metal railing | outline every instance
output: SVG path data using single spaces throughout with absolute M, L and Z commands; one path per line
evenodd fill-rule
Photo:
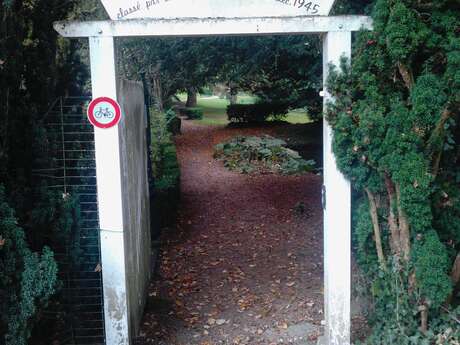
M 43 166 L 37 166 L 34 170 L 34 175 L 39 181 L 43 181 L 49 189 L 61 191 L 64 198 L 71 196 L 76 199 L 76 206 L 74 212 L 79 212 L 80 223 L 73 226 L 74 241 L 78 246 L 78 260 L 72 259 L 72 249 L 68 245 L 61 248 L 54 248 L 55 256 L 59 266 L 59 277 L 62 284 L 58 298 L 62 310 L 48 312 L 50 318 L 56 318 L 58 312 L 62 323 L 62 332 L 57 336 L 60 344 L 91 345 L 105 344 L 102 278 L 101 269 L 98 209 L 95 162 L 94 131 L 86 117 L 86 108 L 90 99 L 85 97 L 69 97 L 57 99 L 43 118 L 43 125 L 45 129 L 48 142 L 51 148 L 51 159 Z

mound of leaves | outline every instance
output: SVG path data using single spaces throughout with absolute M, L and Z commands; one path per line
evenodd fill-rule
M 251 136 L 250 137 L 238 136 L 228 141 L 215 146 L 214 158 L 223 161 L 225 166 L 231 170 L 243 173 L 277 173 L 287 175 L 300 174 L 310 172 L 314 169 L 315 163 L 313 160 L 304 160 L 297 152 L 286 147 L 286 141 L 266 135 L 261 137 Z

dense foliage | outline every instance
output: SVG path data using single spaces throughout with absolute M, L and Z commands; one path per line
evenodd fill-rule
M 255 104 L 230 104 L 227 108 L 227 114 L 229 122 L 246 123 L 254 123 L 267 121 L 266 120 L 271 117 L 277 119 L 281 119 L 287 115 L 288 111 L 289 104 L 285 103 L 276 102 L 268 103 L 264 103 L 260 102 Z
M 78 258 L 78 244 L 71 235 L 78 220 L 78 208 L 72 197 L 50 189 L 33 171 L 37 166 L 52 168 L 56 165 L 50 154 L 50 142 L 42 123 L 43 118 L 50 106 L 58 96 L 81 94 L 88 78 L 87 68 L 81 62 L 88 53 L 80 42 L 60 39 L 52 26 L 53 22 L 67 18 L 90 17 L 100 10 L 95 0 L 81 1 L 36 0 L 28 1 L 11 0 L 0 3 L 0 182 L 3 186 L 0 197 L 0 255 L 2 262 L 0 266 L 0 301 L 1 305 L 0 344 L 17 345 L 42 341 L 49 344 L 53 341 L 45 337 L 54 328 L 49 324 L 39 324 L 43 319 L 43 309 L 50 300 L 50 295 L 58 290 L 56 262 L 53 253 L 57 247 L 67 246 L 73 258 Z M 31 335 L 40 333 L 40 339 L 28 339 Z
M 320 43 L 317 38 L 298 36 L 275 36 L 271 37 L 229 37 L 165 39 L 140 39 L 123 42 L 120 49 L 121 69 L 124 75 L 131 79 L 145 78 L 158 109 L 162 110 L 164 106 L 173 95 L 180 91 L 186 91 L 188 95 L 187 107 L 194 107 L 196 103 L 196 92 L 207 85 L 217 83 L 227 85 L 232 103 L 235 103 L 237 92 L 245 90 L 257 95 L 260 100 L 267 103 L 282 102 L 293 108 L 307 107 L 313 117 L 318 117 L 321 111 L 321 101 L 319 94 L 321 87 L 321 76 Z
M 370 278 L 370 289 L 374 298 L 376 326 L 369 342 L 373 344 L 428 344 L 437 342 L 435 333 L 443 333 L 451 329 L 450 339 L 436 344 L 455 344 L 454 339 L 458 342 L 460 329 L 454 309 L 458 306 L 458 285 L 460 277 L 460 142 L 459 110 L 460 100 L 460 8 L 459 2 L 447 0 L 432 2 L 405 0 L 377 0 L 373 12 L 375 31 L 359 33 L 351 66 L 343 60 L 341 73 L 331 70 L 328 86 L 337 101 L 329 106 L 327 117 L 334 130 L 334 149 L 339 167 L 352 181 L 356 189 L 363 193 L 355 212 L 355 237 L 359 262 Z
M 215 159 L 222 160 L 227 169 L 238 171 L 244 173 L 278 173 L 287 175 L 300 174 L 312 171 L 315 165 L 314 161 L 302 159 L 298 152 L 292 150 L 286 147 L 287 143 L 282 140 L 267 135 L 262 137 L 248 137 L 238 136 L 226 142 L 216 145 L 214 155 Z
M 216 79 L 229 85 L 230 93 L 235 93 L 238 89 L 248 91 L 255 95 L 264 103 L 282 103 L 287 104 L 292 108 L 308 108 L 311 118 L 318 118 L 322 111 L 322 103 L 319 94 L 321 87 L 321 42 L 316 36 L 274 36 L 270 37 L 220 38 L 217 43 L 222 46 L 214 60 L 221 61 Z
M 5 334 L 5 338 L 0 342 L 9 345 L 26 345 L 36 320 L 35 315 L 38 309 L 42 307 L 47 303 L 54 292 L 57 280 L 57 266 L 52 253 L 48 247 L 44 247 L 42 253 L 35 253 L 30 250 L 26 240 L 24 230 L 19 227 L 13 211 L 8 204 L 5 197 L 4 188 L 0 186 L 0 308 L 2 312 L 0 318 L 0 334 Z
M 186 116 L 188 119 L 193 120 L 198 120 L 203 118 L 204 114 L 202 109 L 198 107 L 187 107 L 182 109 L 181 110 L 181 115 Z
M 151 139 L 150 154 L 152 174 L 150 184 L 152 223 L 152 235 L 155 240 L 160 233 L 161 228 L 172 225 L 175 219 L 178 203 L 180 196 L 180 171 L 175 144 L 172 137 L 172 133 L 170 124 L 176 122 L 177 118 L 174 112 L 170 111 L 165 113 L 154 111 L 151 116 Z

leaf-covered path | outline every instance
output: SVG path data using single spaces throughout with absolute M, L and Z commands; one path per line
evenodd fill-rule
M 253 176 L 230 172 L 212 157 L 214 145 L 236 135 L 253 135 L 270 134 L 276 136 L 277 127 L 258 129 L 231 129 L 198 125 L 187 121 L 183 125 L 183 134 L 176 138 L 182 175 L 182 198 L 177 228 L 163 232 L 158 274 L 151 288 L 148 309 L 143 322 L 141 343 L 176 345 L 261 344 L 314 344 L 321 331 L 323 289 L 322 276 L 322 214 L 320 202 L 321 177 L 313 174 L 298 176 L 261 175 Z

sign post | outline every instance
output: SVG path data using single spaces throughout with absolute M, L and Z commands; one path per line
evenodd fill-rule
M 113 37 L 89 37 L 91 74 L 93 104 L 95 148 L 99 220 L 104 307 L 104 317 L 105 345 L 128 345 L 132 344 L 130 337 L 129 316 L 127 297 L 127 290 L 125 255 L 123 207 L 120 146 L 120 135 L 116 120 L 116 108 L 117 90 L 115 42 Z M 96 113 L 101 110 L 100 118 L 96 118 Z M 110 111 L 114 112 L 114 118 L 110 119 Z M 111 98 L 112 102 L 106 100 Z

